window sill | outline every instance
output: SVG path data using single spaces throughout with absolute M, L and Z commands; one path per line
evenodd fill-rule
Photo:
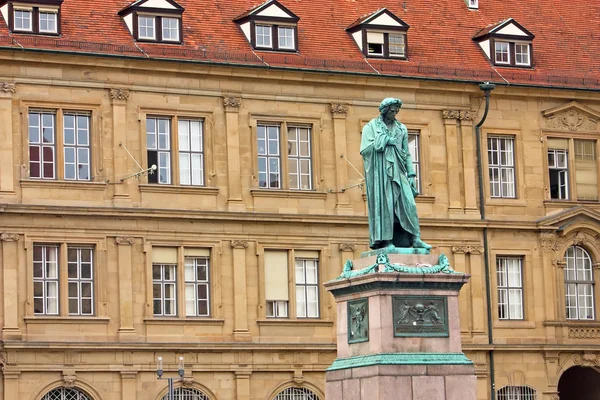
M 308 191 L 296 190 L 265 189 L 251 189 L 250 192 L 253 197 L 290 198 L 301 198 L 306 199 L 308 198 L 325 200 L 327 197 L 327 192 Z
M 25 317 L 23 318 L 26 324 L 46 324 L 50 323 L 71 324 L 108 324 L 111 318 L 105 317 L 97 317 L 75 316 L 64 317 L 62 316 L 34 316 L 32 317 Z
M 199 195 L 216 196 L 218 193 L 220 189 L 212 187 L 190 186 L 159 185 L 157 184 L 140 184 L 139 187 L 140 192 L 155 193 L 183 194 L 195 194 Z
M 548 199 L 543 201 L 544 207 L 553 208 L 569 208 L 574 207 L 581 204 L 592 205 L 596 205 L 600 204 L 600 201 L 596 200 L 574 200 Z
M 567 320 L 563 321 L 543 321 L 544 326 L 560 327 L 579 328 L 577 327 L 596 328 L 600 328 L 600 321 L 596 320 Z
M 328 320 L 313 319 L 309 318 L 301 319 L 286 319 L 274 318 L 272 319 L 267 319 L 257 320 L 257 324 L 260 326 L 285 326 L 296 325 L 319 326 L 333 326 L 333 322 Z
M 225 319 L 219 319 L 196 317 L 182 318 L 176 317 L 170 318 L 166 317 L 164 318 L 145 318 L 143 322 L 147 325 L 211 325 L 220 326 L 224 325 Z
M 72 189 L 81 190 L 102 191 L 106 190 L 106 182 L 73 181 L 55 180 L 35 180 L 31 179 L 29 180 L 21 180 L 20 184 L 22 188 L 36 188 L 41 189 L 45 188 L 60 189 Z
M 515 198 L 494 198 L 488 197 L 486 201 L 486 206 L 491 206 L 514 207 L 527 207 L 527 202 L 523 199 L 517 197 Z
M 537 326 L 534 321 L 520 320 L 495 320 L 493 323 L 493 328 L 504 329 L 533 329 Z

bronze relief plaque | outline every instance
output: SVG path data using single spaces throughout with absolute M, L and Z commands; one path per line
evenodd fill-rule
M 348 343 L 354 343 L 365 342 L 369 340 L 369 311 L 368 298 L 359 299 L 348 301 L 347 305 L 348 327 Z
M 444 296 L 393 296 L 392 301 L 394 324 L 394 337 L 449 337 L 448 324 L 447 298 Z

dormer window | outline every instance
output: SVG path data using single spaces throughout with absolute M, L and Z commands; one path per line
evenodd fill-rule
M 182 16 L 184 9 L 178 4 L 171 0 L 139 0 L 119 12 L 123 18 L 128 28 L 136 40 L 142 42 L 182 43 Z
M 5 2 L 0 1 L 0 11 L 8 25 L 12 33 L 23 33 L 47 35 L 58 35 L 60 26 L 60 6 L 63 0 L 49 0 L 44 2 L 43 7 L 37 4 L 21 3 L 15 3 L 11 1 Z
M 297 51 L 297 23 L 300 19 L 289 10 L 283 6 L 276 0 L 270 0 L 234 19 L 234 22 L 238 23 L 244 35 L 254 48 L 258 50 Z
M 478 0 L 467 0 L 467 4 L 469 9 L 473 9 L 474 10 L 478 9 Z
M 352 36 L 364 55 L 368 57 L 390 58 L 407 59 L 407 32 L 409 25 L 405 23 L 385 8 L 362 17 L 350 26 L 347 30 Z
M 526 67 L 527 68 L 532 66 L 532 42 L 534 35 L 512 19 L 508 19 L 499 23 L 486 28 L 476 35 L 474 39 L 478 44 L 488 58 L 494 65 L 501 66 Z

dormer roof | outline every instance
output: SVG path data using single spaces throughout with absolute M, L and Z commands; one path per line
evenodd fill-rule
M 529 41 L 533 40 L 535 36 L 512 18 L 509 18 L 488 26 L 477 33 L 473 38 L 474 40 L 479 41 L 484 40 L 491 36 L 502 38 L 527 40 Z
M 352 32 L 368 27 L 372 29 L 397 30 L 401 30 L 406 31 L 410 26 L 386 8 L 382 8 L 373 12 L 363 15 L 350 25 L 346 30 Z
M 128 6 L 119 11 L 118 14 L 121 16 L 125 16 L 135 11 L 140 12 L 159 13 L 170 13 L 179 14 L 183 13 L 184 9 L 181 5 L 172 0 L 137 0 Z
M 291 22 L 298 22 L 300 18 L 276 0 L 267 0 L 267 1 L 255 7 L 233 19 L 233 21 L 241 24 L 251 19 L 257 19 L 270 21 L 281 20 L 285 20 Z

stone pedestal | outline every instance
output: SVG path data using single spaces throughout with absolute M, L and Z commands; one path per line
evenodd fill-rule
M 434 256 L 422 249 L 400 249 L 396 248 L 364 253 L 360 259 L 346 262 L 342 275 L 337 279 L 324 285 L 336 298 L 338 322 L 337 358 L 326 373 L 326 400 L 476 400 L 476 380 L 473 363 L 462 353 L 459 321 L 458 294 L 461 288 L 468 280 L 469 276 L 452 270 L 445 255 Z

